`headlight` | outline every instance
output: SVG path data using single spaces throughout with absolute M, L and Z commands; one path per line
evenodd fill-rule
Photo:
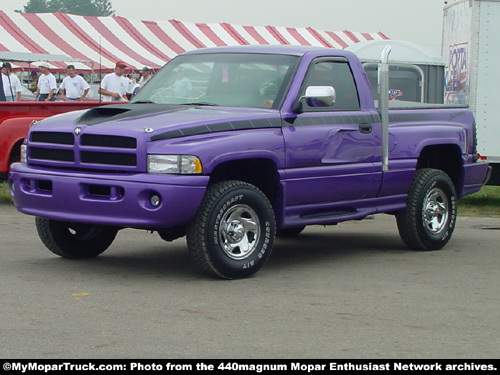
M 20 160 L 22 163 L 26 163 L 27 161 L 27 146 L 26 144 L 22 144 L 20 150 Z
M 202 167 L 201 162 L 198 157 L 190 155 L 148 155 L 148 161 L 147 163 L 148 173 L 167 174 L 198 174 L 202 173 Z

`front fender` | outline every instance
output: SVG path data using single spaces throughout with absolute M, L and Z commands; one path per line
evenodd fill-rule
M 268 159 L 273 161 L 277 168 L 283 168 L 285 160 L 285 152 L 283 135 L 281 128 L 275 129 L 257 129 L 223 132 L 212 134 L 191 136 L 170 140 L 165 140 L 148 143 L 148 154 L 180 154 L 195 155 L 201 160 L 204 174 L 209 174 L 220 164 L 230 161 L 248 159 Z

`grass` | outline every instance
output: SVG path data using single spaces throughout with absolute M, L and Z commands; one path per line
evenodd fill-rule
M 500 186 L 484 186 L 479 192 L 465 197 L 459 200 L 458 211 L 459 216 L 470 216 L 493 217 L 500 217 Z
M 11 201 L 8 185 L 6 182 L 0 182 L 0 202 Z
M 500 217 L 500 186 L 484 186 L 479 192 L 465 197 L 459 200 L 458 211 L 459 216 L 491 217 Z M 5 182 L 0 182 L 0 202 L 10 202 L 12 201 L 9 193 L 8 184 Z

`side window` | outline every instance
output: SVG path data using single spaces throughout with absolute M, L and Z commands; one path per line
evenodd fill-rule
M 333 86 L 336 92 L 336 103 L 331 107 L 316 108 L 308 107 L 306 103 L 302 104 L 305 111 L 357 110 L 361 109 L 360 108 L 357 88 L 351 70 L 347 61 L 342 59 L 341 61 L 333 60 L 322 60 L 311 63 L 302 87 L 300 95 L 304 95 L 306 88 L 310 86 Z

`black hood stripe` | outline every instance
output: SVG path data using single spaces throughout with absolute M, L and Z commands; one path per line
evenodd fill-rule
M 300 126 L 323 125 L 337 125 L 370 123 L 374 123 L 379 122 L 377 117 L 367 114 L 351 114 L 353 115 L 330 116 L 299 116 L 294 118 L 290 118 L 286 119 L 287 123 L 294 126 Z
M 250 120 L 243 120 L 211 124 L 192 127 L 165 132 L 151 137 L 151 141 L 170 139 L 192 135 L 196 135 L 235 130 L 242 130 L 264 128 L 275 128 L 283 126 L 301 126 L 322 125 L 336 124 L 341 125 L 347 124 L 380 123 L 380 116 L 377 114 L 349 114 L 351 115 L 333 116 L 299 116 L 292 118 L 286 118 L 283 125 L 279 117 Z M 421 122 L 431 119 L 430 114 L 399 114 L 390 114 L 389 119 L 390 122 Z
M 250 129 L 267 128 L 276 128 L 281 127 L 281 120 L 278 116 L 274 118 L 260 119 L 218 123 L 198 126 L 175 130 L 162 133 L 151 137 L 151 141 L 155 141 L 178 138 L 186 136 L 206 134 L 219 132 Z

